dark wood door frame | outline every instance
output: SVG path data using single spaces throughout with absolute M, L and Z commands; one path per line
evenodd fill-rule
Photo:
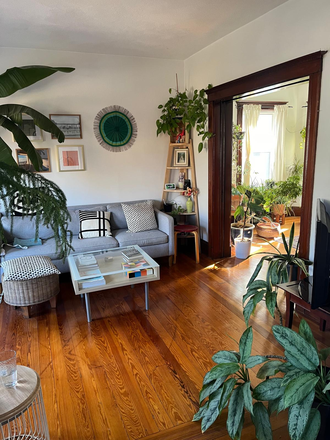
M 231 172 L 232 150 L 232 100 L 247 92 L 308 76 L 309 84 L 304 167 L 302 202 L 301 214 L 300 253 L 302 257 L 309 257 L 310 228 L 312 208 L 317 136 L 321 83 L 322 66 L 323 56 L 327 51 L 319 51 L 263 70 L 212 88 L 207 91 L 209 102 L 209 130 L 215 135 L 209 140 L 208 149 L 208 176 L 209 180 L 208 209 L 208 245 L 209 255 L 212 259 L 231 256 L 230 241 L 231 201 Z

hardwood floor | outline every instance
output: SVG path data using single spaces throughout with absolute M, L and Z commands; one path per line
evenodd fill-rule
M 199 422 L 190 422 L 198 407 L 198 398 L 204 374 L 214 365 L 210 357 L 220 349 L 237 349 L 233 339 L 238 340 L 245 329 L 242 313 L 241 299 L 248 279 L 259 259 L 258 255 L 244 262 L 234 258 L 224 259 L 215 267 L 212 261 L 202 255 L 199 265 L 195 263 L 194 256 L 180 253 L 176 265 L 168 267 L 165 261 L 161 268 L 161 280 L 150 284 L 150 311 L 144 311 L 144 285 L 132 288 L 123 288 L 91 295 L 93 321 L 88 325 L 83 299 L 74 295 L 69 275 L 62 278 L 61 291 L 56 310 L 51 309 L 48 303 L 39 307 L 30 319 L 25 319 L 20 311 L 3 303 L 0 307 L 0 350 L 17 349 L 18 363 L 35 369 L 40 374 L 51 440 L 105 439 L 126 440 L 229 439 L 225 427 L 225 413 L 205 434 L 201 434 Z M 254 335 L 253 354 L 282 354 L 281 349 L 270 332 L 273 320 L 261 304 L 252 320 Z M 275 439 L 288 439 L 285 413 L 272 418 Z M 320 346 L 330 345 L 330 332 L 319 332 L 317 323 L 310 324 Z M 256 439 L 253 424 L 248 420 L 243 431 L 242 440 Z M 280 306 L 284 313 L 285 303 L 280 294 Z M 295 316 L 294 325 L 300 321 Z M 252 381 L 257 380 L 252 372 Z

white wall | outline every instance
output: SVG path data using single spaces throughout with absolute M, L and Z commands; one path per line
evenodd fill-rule
M 57 73 L 46 79 L 1 101 L 28 105 L 47 115 L 51 113 L 81 114 L 83 139 L 65 141 L 64 145 L 84 145 L 86 171 L 58 173 L 56 157 L 57 140 L 52 140 L 50 134 L 44 132 L 44 142 L 34 142 L 35 147 L 51 148 L 51 162 L 52 172 L 43 175 L 58 184 L 66 194 L 69 205 L 89 203 L 124 201 L 147 198 L 160 200 L 162 192 L 169 138 L 163 134 L 156 138 L 156 119 L 161 115 L 157 107 L 168 99 L 168 88 L 175 86 L 175 74 L 178 73 L 179 83 L 183 84 L 183 61 L 66 52 L 24 49 L 0 48 L 0 73 L 11 67 L 36 64 L 56 66 L 68 66 L 77 68 L 74 72 L 69 74 Z M 129 150 L 119 153 L 111 153 L 100 146 L 93 133 L 93 120 L 100 109 L 116 104 L 123 106 L 134 115 L 138 126 L 138 135 L 134 144 Z M 14 149 L 18 147 L 12 141 L 10 134 L 0 128 L 0 136 Z
M 330 46 L 330 0 L 290 0 L 267 14 L 232 33 L 185 60 L 185 83 L 187 88 L 203 88 L 210 82 L 215 86 L 274 65 L 320 50 L 328 50 Z M 319 125 L 313 212 L 315 214 L 315 205 L 317 196 L 330 199 L 330 154 L 328 129 L 330 114 L 330 54 L 324 56 L 324 63 L 319 121 Z M 200 189 L 200 197 L 201 223 L 203 231 L 203 238 L 207 240 L 207 225 L 208 221 L 207 212 L 207 189 L 208 185 L 207 166 L 207 154 L 205 150 L 200 154 L 196 153 L 197 184 Z M 311 249 L 313 254 L 313 237 L 316 223 L 312 222 L 312 238 Z M 197 144 L 195 137 L 195 149 Z

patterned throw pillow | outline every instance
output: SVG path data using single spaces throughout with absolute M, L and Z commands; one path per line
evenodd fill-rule
M 154 212 L 153 205 L 152 201 L 143 202 L 134 204 L 121 204 L 123 209 L 129 232 L 140 232 L 155 229 L 157 229 L 157 224 Z
M 87 238 L 99 237 L 103 236 L 107 236 L 107 237 L 112 235 L 111 231 L 110 218 L 111 213 L 106 211 L 79 211 L 80 231 L 78 236 L 80 239 Z
M 3 281 L 15 281 L 35 279 L 53 274 L 59 274 L 61 273 L 51 261 L 50 257 L 40 256 L 25 256 L 2 262 L 1 267 L 3 268 L 4 274 Z

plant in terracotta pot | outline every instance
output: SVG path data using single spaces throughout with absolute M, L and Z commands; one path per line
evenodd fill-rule
M 192 128 L 196 128 L 198 136 L 202 136 L 202 139 L 198 146 L 198 151 L 201 152 L 204 146 L 204 142 L 214 135 L 207 130 L 208 110 L 207 112 L 208 100 L 206 94 L 205 89 L 195 90 L 188 97 L 188 91 L 179 92 L 178 85 L 173 97 L 171 95 L 165 104 L 160 104 L 157 108 L 161 110 L 161 117 L 156 121 L 157 129 L 157 136 L 161 133 L 167 134 L 172 137 L 183 131 L 182 128 L 186 130 L 189 133 Z M 174 90 L 171 87 L 169 90 L 170 96 Z M 213 86 L 209 83 L 208 89 Z

